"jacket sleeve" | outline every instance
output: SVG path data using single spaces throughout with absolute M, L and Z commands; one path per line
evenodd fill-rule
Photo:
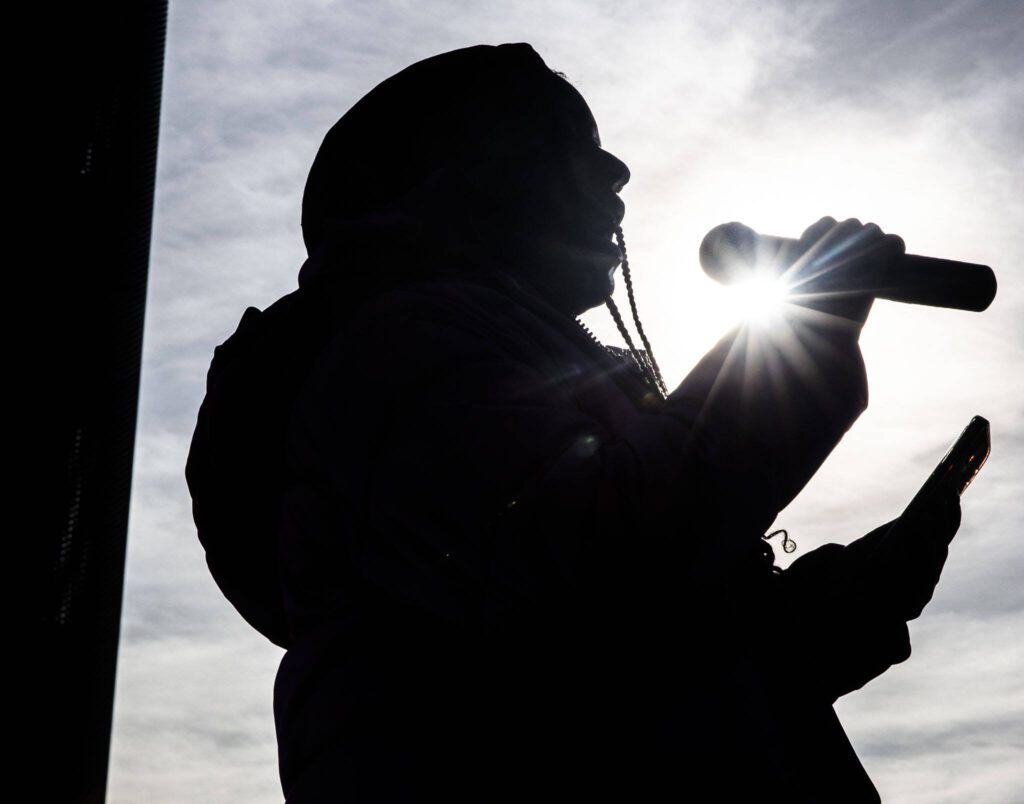
M 889 530 L 890 522 L 849 545 L 825 544 L 798 559 L 779 577 L 773 605 L 784 621 L 774 652 L 774 670 L 792 693 L 808 699 L 833 702 L 841 696 L 860 688 L 892 666 L 909 658 L 912 649 L 906 621 L 897 610 L 875 597 L 864 553 Z
M 782 412 L 774 395 L 756 387 L 731 388 L 735 371 L 717 372 L 718 382 L 706 382 L 732 348 L 724 339 L 660 409 L 641 410 L 622 394 L 597 392 L 581 404 L 578 377 L 567 377 L 500 345 L 485 323 L 449 313 L 442 305 L 412 304 L 390 309 L 361 330 L 359 339 L 339 338 L 327 352 L 292 421 L 299 454 L 313 455 L 347 523 L 344 535 L 349 558 L 373 584 L 445 618 L 499 623 L 519 615 L 644 588 L 654 594 L 700 589 L 730 601 L 766 572 L 759 537 L 783 504 L 804 484 L 851 421 L 828 406 L 828 394 L 807 403 L 807 388 L 790 388 Z M 758 383 L 777 381 L 776 375 L 762 374 Z
M 781 671 L 806 683 L 811 694 L 831 701 L 866 684 L 891 666 L 909 658 L 911 649 L 907 622 L 918 617 L 932 597 L 948 554 L 948 545 L 960 525 L 959 496 L 953 487 L 939 488 L 929 505 L 921 505 L 846 545 L 826 544 L 795 561 L 779 578 L 774 606 L 786 615 L 787 626 L 782 636 L 778 657 Z
M 909 657 L 911 649 L 907 621 L 919 615 L 932 592 L 945 557 L 941 535 L 959 520 L 939 512 L 929 521 L 906 523 L 896 532 L 906 549 L 885 561 L 879 547 L 895 523 L 888 524 L 847 545 L 827 544 L 802 556 L 767 587 L 761 604 L 778 615 L 784 623 L 768 651 L 773 668 L 789 689 L 815 700 L 831 701 L 858 688 Z M 719 343 L 673 394 L 673 398 L 701 399 L 706 406 L 740 421 L 773 473 L 763 487 L 771 497 L 763 504 L 766 512 L 778 512 L 796 496 L 867 403 L 867 385 L 856 339 L 798 317 L 790 329 L 770 334 L 734 333 Z
M 758 526 L 763 534 L 777 514 L 793 500 L 868 405 L 868 391 L 865 367 L 856 336 L 828 319 L 810 317 L 794 313 L 786 325 L 771 329 L 737 328 L 724 336 L 672 393 L 666 405 L 669 411 L 683 406 L 698 410 L 697 422 L 713 415 L 735 427 L 731 461 L 741 464 L 755 462 L 762 468 L 763 487 L 762 516 Z

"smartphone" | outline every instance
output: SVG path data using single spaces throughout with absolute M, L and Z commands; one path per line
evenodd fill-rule
M 990 453 L 990 424 L 984 417 L 974 416 L 907 507 L 907 511 L 911 510 L 917 502 L 926 500 L 932 493 L 934 488 L 943 482 L 952 484 L 961 496 L 980 471 Z

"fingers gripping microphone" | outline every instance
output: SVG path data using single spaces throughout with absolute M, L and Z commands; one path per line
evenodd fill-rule
M 897 259 L 889 268 L 883 286 L 870 291 L 874 297 L 900 302 L 973 311 L 984 311 L 993 300 L 997 287 L 995 275 L 989 266 L 906 254 Z M 810 245 L 799 240 L 762 235 L 742 224 L 735 222 L 719 225 L 707 234 L 700 247 L 700 262 L 706 274 L 717 281 L 729 284 L 750 276 L 759 255 L 771 255 L 780 273 L 788 268 Z

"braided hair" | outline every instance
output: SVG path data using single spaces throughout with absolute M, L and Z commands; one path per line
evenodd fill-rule
M 616 239 L 623 256 L 621 265 L 628 298 L 634 323 L 646 351 L 646 357 L 638 351 L 626 326 L 619 309 L 611 297 L 606 300 L 606 305 L 633 358 L 654 386 L 659 390 L 663 397 L 669 395 L 662 373 L 654 355 L 652 347 L 643 327 L 638 312 L 626 248 L 621 226 L 617 226 L 615 230 Z

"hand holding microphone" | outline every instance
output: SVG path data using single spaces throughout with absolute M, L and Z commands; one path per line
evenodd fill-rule
M 767 270 L 783 276 L 797 304 L 842 316 L 862 324 L 874 298 L 975 311 L 985 310 L 996 294 L 996 276 L 988 266 L 905 254 L 903 242 L 898 236 L 884 234 L 876 225 L 851 219 L 840 223 L 825 217 L 805 231 L 799 240 L 760 235 L 740 223 L 723 224 L 710 231 L 701 244 L 700 259 L 705 273 L 720 282 L 731 283 Z

